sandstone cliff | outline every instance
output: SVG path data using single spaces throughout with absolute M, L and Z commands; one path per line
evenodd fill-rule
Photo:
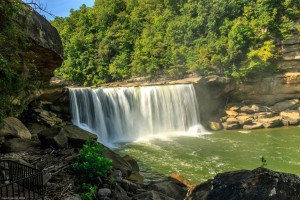
M 59 35 L 56 29 L 42 16 L 29 6 L 25 5 L 25 10 L 29 11 L 19 15 L 20 17 L 18 23 L 25 24 L 25 29 L 26 34 L 29 39 L 30 51 L 34 53 L 28 53 L 23 56 L 24 61 L 28 63 L 33 62 L 31 63 L 35 64 L 39 73 L 38 79 L 48 83 L 50 79 L 53 75 L 53 73 L 56 68 L 61 66 L 63 59 L 63 49 L 61 40 Z

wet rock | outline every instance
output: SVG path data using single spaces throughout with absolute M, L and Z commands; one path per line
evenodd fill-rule
M 161 193 L 164 194 L 169 197 L 176 199 L 184 199 L 186 195 L 187 191 L 178 185 L 174 182 L 170 181 L 165 181 L 161 182 L 155 183 L 146 188 L 149 190 L 153 190 Z
M 133 199 L 136 200 L 147 200 L 145 199 L 154 200 L 174 200 L 176 199 L 166 196 L 166 195 L 156 191 L 148 191 L 143 193 L 142 193 L 134 196 Z
M 19 120 L 16 118 L 12 117 L 8 117 L 7 119 L 6 117 L 0 125 L 0 137 L 13 137 L 25 139 L 31 139 L 31 134 L 24 124 Z
M 68 145 L 68 139 L 60 130 L 62 129 L 58 128 L 48 128 L 50 129 L 46 129 L 38 133 L 38 137 L 42 144 L 44 148 L 48 147 L 61 148 L 66 148 Z
M 82 129 L 74 125 L 68 125 L 61 128 L 61 134 L 64 134 L 68 139 L 69 144 L 74 147 L 77 148 L 82 148 L 84 143 L 89 139 L 96 140 L 97 140 L 97 136 L 96 135 Z
M 222 200 L 226 199 L 235 200 L 247 199 L 264 200 L 268 199 L 277 200 L 296 200 L 300 199 L 300 179 L 295 175 L 290 174 L 286 173 L 277 172 L 263 168 L 258 168 L 254 170 L 244 170 L 229 172 L 222 173 L 215 176 L 214 180 L 209 180 L 197 186 L 186 200 Z
M 13 138 L 6 140 L 1 146 L 1 153 L 11 153 L 24 152 L 38 145 L 36 142 L 33 142 L 29 140 L 18 138 Z

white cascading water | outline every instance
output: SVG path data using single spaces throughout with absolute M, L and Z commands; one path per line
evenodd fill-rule
M 151 86 L 141 87 L 100 88 L 97 89 L 85 88 L 70 88 L 71 109 L 73 122 L 76 125 L 84 129 L 97 134 L 100 142 L 106 144 L 110 144 L 120 142 L 132 141 L 138 138 L 150 136 L 169 136 L 176 135 L 183 132 L 187 134 L 192 134 L 190 130 L 188 133 L 189 128 L 193 127 L 191 130 L 203 131 L 202 127 L 199 123 L 198 106 L 193 85 L 188 85 Z

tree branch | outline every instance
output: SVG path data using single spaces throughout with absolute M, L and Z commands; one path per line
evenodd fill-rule
M 38 10 L 47 14 L 54 18 L 56 17 L 55 15 L 47 11 L 47 6 L 46 6 L 42 4 L 37 0 L 32 0 L 29 2 L 21 2 L 23 3 L 31 6 L 33 9 Z

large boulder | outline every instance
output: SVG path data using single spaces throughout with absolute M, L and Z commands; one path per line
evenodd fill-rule
M 31 134 L 29 131 L 21 121 L 16 118 L 12 117 L 8 117 L 7 119 L 6 117 L 0 125 L 0 137 L 13 137 L 25 139 L 31 139 Z
M 132 171 L 134 171 L 130 163 L 128 162 L 122 157 L 118 154 L 114 152 L 108 148 L 106 152 L 104 152 L 103 156 L 112 160 L 112 166 L 114 170 L 120 170 L 122 172 L 123 176 L 128 177 L 131 175 Z
M 42 144 L 44 148 L 48 147 L 59 148 L 66 148 L 68 145 L 68 139 L 60 130 L 62 129 L 58 128 L 47 128 L 49 129 L 42 130 L 42 131 L 38 133 L 38 137 Z
M 67 125 L 62 128 L 60 132 L 65 135 L 68 139 L 69 144 L 73 147 L 78 148 L 82 148 L 84 143 L 89 139 L 96 140 L 97 140 L 97 136 L 96 135 L 82 129 L 74 125 Z
M 253 199 L 258 200 L 300 200 L 300 178 L 295 175 L 290 174 L 286 173 L 282 173 L 273 171 L 263 168 L 258 168 L 254 170 L 244 170 L 229 172 L 222 173 L 215 176 L 214 180 L 209 180 L 199 185 L 195 188 L 187 199 L 188 200 L 222 200 L 226 199 L 235 200 L 242 200 L 240 199 L 251 200 Z

